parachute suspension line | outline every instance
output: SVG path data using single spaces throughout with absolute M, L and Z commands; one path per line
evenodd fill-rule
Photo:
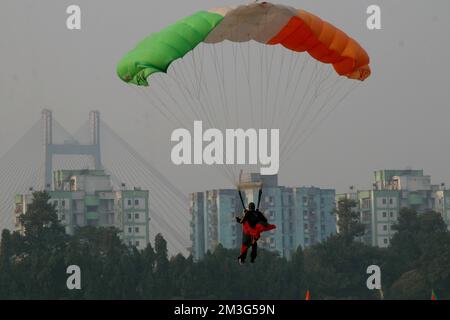
M 319 90 L 321 86 L 324 82 L 323 81 L 318 84 L 315 89 L 315 92 L 313 97 L 311 97 L 309 103 L 305 106 L 307 107 L 305 111 L 303 116 L 300 121 L 300 125 L 303 123 L 313 108 L 312 107 L 319 97 L 326 94 L 328 90 L 331 93 L 327 96 L 330 98 L 330 94 L 332 93 L 334 88 L 338 85 L 339 85 L 339 78 L 336 78 L 336 79 L 330 87 L 326 90 Z M 316 113 L 320 112 L 322 110 L 320 109 L 316 109 Z M 309 123 L 313 123 L 310 120 Z M 326 78 L 325 81 L 327 80 Z
M 191 98 L 199 104 L 206 116 L 208 122 L 211 127 L 220 127 L 224 125 L 219 121 L 224 117 L 214 117 L 214 113 L 212 110 L 217 110 L 217 103 L 213 103 L 212 93 L 208 94 L 209 91 L 207 85 L 207 81 L 202 79 L 203 78 L 203 71 L 201 75 L 196 72 L 187 72 L 195 75 L 195 80 L 198 84 L 197 98 L 195 98 L 196 93 L 192 91 L 188 85 L 184 86 L 187 92 L 190 94 Z M 225 166 L 222 171 L 218 170 L 223 177 L 227 180 L 233 183 L 232 175 L 233 176 L 231 169 Z M 218 82 L 218 87 L 221 88 L 220 78 L 218 75 L 220 69 L 216 60 L 215 62 L 216 70 L 216 79 Z M 204 68 L 204 63 L 201 64 L 201 68 L 198 68 L 196 60 L 191 60 L 193 61 L 192 65 L 194 70 L 203 70 Z M 200 57 L 200 61 L 204 61 L 203 57 Z M 221 101 L 222 105 L 224 105 L 223 98 Z M 214 56 L 212 53 L 211 56 L 214 61 Z M 209 102 L 209 107 L 204 103 L 208 104 Z M 225 109 L 224 106 L 220 109 Z M 197 118 L 202 120 L 202 117 Z M 193 83 L 191 80 L 189 83 Z M 201 51 L 204 53 L 204 50 Z
M 157 103 L 152 104 L 155 106 L 158 106 L 158 103 L 169 113 L 171 118 L 175 119 L 170 122 L 177 121 L 177 125 L 182 126 L 183 122 L 176 116 L 164 101 L 159 95 L 155 89 L 157 82 L 155 78 L 154 84 L 151 88 L 141 91 L 146 95 L 146 99 L 152 101 L 153 96 L 157 101 Z
M 296 141 L 300 140 L 303 134 L 309 130 L 308 126 L 302 127 L 303 122 L 306 121 L 303 119 L 308 119 L 309 124 L 312 126 L 314 122 L 318 115 L 320 115 L 323 110 L 325 106 L 327 106 L 335 94 L 336 92 L 334 94 L 332 89 L 320 108 L 315 109 L 315 112 L 312 118 L 308 118 L 309 112 L 313 109 L 308 106 L 309 108 L 305 111 L 305 115 L 300 120 L 299 127 L 302 128 L 299 132 L 295 133 L 292 140 L 290 141 Z M 310 104 L 313 105 L 316 100 Z M 287 150 L 283 150 L 282 152 L 283 152 Z M 294 146 L 291 147 L 295 147 L 295 144 Z
M 303 95 L 300 105 L 296 109 L 293 116 L 290 121 L 289 126 L 288 133 L 296 121 L 297 113 L 300 117 L 300 122 L 297 126 L 301 128 L 301 124 L 307 117 L 309 111 L 314 104 L 317 99 L 319 95 L 317 89 L 319 86 L 318 82 L 320 81 L 320 71 L 317 70 L 319 64 L 315 63 L 314 66 L 314 72 L 311 74 L 312 76 Z M 305 103 L 305 100 L 308 96 L 308 92 L 311 92 L 311 96 L 309 96 L 309 100 Z M 291 107 L 287 112 L 291 113 Z
M 222 63 L 220 64 L 216 46 L 217 45 L 213 44 L 210 51 L 212 60 L 214 64 L 215 76 L 217 83 L 219 92 L 218 93 L 219 98 L 222 108 L 223 117 L 215 117 L 223 120 L 220 123 L 220 127 L 225 128 L 230 124 L 230 117 L 228 107 L 228 101 L 226 98 L 226 93 L 224 72 L 223 51 L 223 46 L 222 49 L 222 54 L 221 59 Z M 233 168 L 226 164 L 225 163 L 219 171 L 223 171 L 227 180 L 232 183 L 234 183 L 234 175 Z
M 195 107 L 193 104 L 195 100 L 197 100 L 193 95 L 184 85 L 184 84 L 173 77 L 169 74 L 167 74 L 168 78 L 170 79 L 177 85 L 179 92 L 181 92 L 183 96 L 185 102 L 196 119 L 193 120 L 197 120 L 201 119 L 200 116 L 197 112 Z M 188 121 L 191 119 L 189 117 L 185 119 Z M 202 104 L 199 105 L 202 107 Z
M 180 63 L 180 73 L 182 77 L 183 78 L 179 80 L 182 84 L 183 82 L 183 86 L 193 99 L 195 101 L 198 103 L 202 110 L 201 110 L 204 114 L 206 118 L 210 125 L 213 123 L 213 118 L 212 114 L 213 114 L 210 110 L 211 108 L 204 104 L 202 99 L 201 98 L 201 94 L 202 90 L 201 90 L 203 87 L 199 81 L 198 90 L 199 88 L 199 90 L 197 99 L 194 99 L 195 94 L 196 93 L 191 91 L 190 87 L 188 84 L 193 82 L 191 80 L 187 80 L 186 81 L 187 77 L 184 70 L 188 68 L 183 65 L 185 64 Z M 196 120 L 201 120 L 204 118 L 202 117 L 198 117 L 200 118 Z M 192 73 L 187 71 L 187 75 Z M 194 64 L 192 68 L 196 69 Z M 177 68 L 173 68 L 176 72 Z M 204 103 L 208 104 L 208 100 Z M 206 96 L 209 98 L 208 94 Z M 196 79 L 198 79 L 197 76 Z M 206 89 L 207 91 L 207 86 Z
M 321 106 L 315 113 L 311 119 L 311 122 L 309 122 L 313 125 L 321 113 L 329 104 L 338 93 L 339 91 L 340 93 L 341 89 L 338 84 L 338 86 L 334 87 L 333 88 L 330 92 L 325 100 Z M 343 85 L 345 84 L 340 84 L 341 87 L 345 86 Z M 305 132 L 307 129 L 308 128 L 305 128 Z M 338 88 L 337 89 L 337 90 L 334 89 Z
M 176 84 L 179 90 L 183 96 L 184 98 L 184 102 L 186 102 L 190 110 L 194 116 L 198 118 L 199 116 L 197 112 L 195 107 L 193 107 L 192 102 L 194 99 L 191 93 L 185 87 L 185 91 L 183 88 L 184 86 L 182 82 L 183 81 L 176 79 L 178 78 L 176 70 L 178 68 L 171 68 L 170 72 L 167 72 L 166 76 Z M 175 78 L 171 76 L 172 69 L 175 74 Z M 172 95 L 168 90 L 164 90 L 169 94 L 172 98 Z M 189 95 L 191 99 L 187 98 L 187 94 Z M 161 80 L 165 83 L 166 87 L 167 85 L 163 79 Z M 189 117 L 185 120 L 189 121 Z
M 241 190 L 238 188 L 238 191 L 242 206 L 243 206 L 243 210 L 244 210 L 246 209 L 245 202 L 244 202 Z
M 171 114 L 172 118 L 165 113 L 159 106 L 158 103 L 155 103 L 151 96 L 146 87 L 143 91 L 140 87 L 136 87 L 135 85 L 130 84 L 130 87 L 131 85 L 133 91 L 139 95 L 144 101 L 146 103 L 150 102 L 151 105 L 156 108 L 159 113 L 167 120 L 174 125 L 178 125 L 176 123 L 177 121 L 179 126 L 181 124 L 182 124 L 180 120 L 173 114 Z M 165 107 L 165 111 L 166 110 L 170 113 L 171 113 L 169 108 Z M 163 105 L 165 104 L 160 102 L 162 101 L 159 102 Z M 157 97 L 157 94 L 154 95 Z M 158 99 L 159 101 L 159 96 Z M 175 119 L 176 121 L 173 120 Z
M 196 120 L 200 119 L 200 116 L 193 105 L 192 99 L 193 100 L 195 100 L 195 98 L 189 91 L 185 89 L 183 84 L 175 78 L 170 75 L 167 76 L 177 85 L 177 86 L 180 92 L 182 93 L 184 100 L 192 113 L 194 115 L 195 119 Z
M 224 44 L 220 45 L 221 51 L 221 64 L 222 72 L 221 70 L 222 80 L 223 94 L 224 96 L 226 109 L 227 117 L 229 120 L 230 122 L 231 118 L 230 111 L 229 101 L 227 93 L 228 92 L 226 86 L 226 70 L 224 60 Z
M 200 87 L 201 79 L 203 71 L 203 63 L 200 64 L 200 70 L 197 69 L 198 63 L 197 65 L 196 58 L 196 54 L 197 50 L 193 50 L 191 56 L 192 60 L 192 64 L 194 68 L 194 73 L 196 88 L 194 88 L 197 93 L 197 98 L 201 97 L 200 96 Z M 202 46 L 201 44 L 196 47 L 199 48 L 198 50 L 199 52 L 201 47 L 202 49 Z
M 224 81 L 221 80 L 222 78 L 220 74 L 221 70 L 220 69 L 218 54 L 216 48 L 216 44 L 211 45 L 212 49 L 210 52 L 214 62 L 214 67 L 216 74 L 215 74 L 218 86 L 219 92 L 220 102 L 222 106 L 222 110 L 224 115 L 223 119 L 225 123 L 225 128 L 227 123 L 229 123 L 229 119 L 227 106 L 225 102 L 226 98 L 225 99 L 225 94 Z
M 197 99 L 194 97 L 194 93 L 191 92 L 188 87 L 184 87 L 192 98 L 192 100 L 197 101 L 200 106 L 203 110 L 205 110 L 206 119 L 210 126 L 218 126 L 214 124 L 216 122 L 213 120 L 210 119 L 215 117 L 211 117 L 211 112 L 206 111 L 208 108 L 203 104 L 202 99 Z M 224 172 L 220 172 L 223 177 L 232 182 L 233 181 L 232 176 L 232 172 L 228 172 L 231 170 L 225 167 L 224 170 L 225 170 L 225 174 L 222 173 Z M 195 120 L 200 120 L 204 118 L 200 117 L 199 117 Z M 176 80 L 175 78 L 175 82 L 177 82 Z
M 248 66 L 247 65 L 245 57 L 243 51 L 242 47 L 242 43 L 239 43 L 241 50 L 239 50 L 241 54 L 245 72 L 244 73 L 245 76 L 247 80 L 247 84 L 249 89 L 249 94 L 250 110 L 250 114 L 252 127 L 254 127 L 254 112 L 253 99 L 251 83 L 250 76 L 250 67 Z M 249 43 L 248 45 L 248 53 L 249 51 Z M 249 52 L 248 55 L 249 57 Z
M 305 134 L 300 135 L 299 137 L 303 136 L 304 137 L 298 145 L 294 148 L 290 150 L 285 159 L 287 160 L 288 159 L 300 149 L 300 147 L 304 145 L 315 131 L 318 127 L 320 127 L 325 120 L 340 106 L 343 101 L 347 99 L 347 97 L 361 84 L 359 83 L 355 83 L 355 81 L 352 85 L 336 103 L 332 105 L 332 107 L 328 111 L 323 118 L 318 121 L 315 125 L 311 127 L 309 131 Z M 336 90 L 336 92 L 339 92 L 340 88 L 339 90 Z
M 303 58 L 303 62 L 302 67 L 300 71 L 297 76 L 299 78 L 294 78 L 296 83 L 290 99 L 288 103 L 287 104 L 286 114 L 291 115 L 293 111 L 292 109 L 294 101 L 295 98 L 299 87 L 302 82 L 302 79 L 306 65 L 306 62 L 310 60 L 308 59 L 304 56 Z M 311 75 L 310 81 L 309 81 L 306 89 L 304 90 L 303 95 L 302 101 L 298 108 L 297 109 L 293 117 L 290 117 L 290 120 L 291 124 L 293 123 L 297 113 L 299 113 L 299 110 L 302 106 L 304 99 L 305 95 L 310 91 L 308 91 L 311 85 L 311 82 L 315 79 L 312 79 L 316 76 L 316 72 L 313 72 Z M 290 134 L 291 126 L 291 125 L 289 125 L 287 130 L 285 131 Z M 297 64 L 296 63 L 293 69 L 296 68 Z M 286 96 L 288 96 L 288 92 L 286 92 Z M 291 78 L 292 79 L 288 82 L 290 83 L 293 79 Z M 300 59 L 296 59 L 297 61 Z
M 274 120 L 276 112 L 276 107 L 279 95 L 281 79 L 281 75 L 283 70 L 285 59 L 285 54 L 282 53 L 281 56 L 281 65 L 279 69 L 278 79 L 277 80 L 275 93 L 274 97 L 273 104 L 272 114 L 270 119 L 271 123 L 269 127 L 269 128 L 273 128 L 274 124 Z
M 257 111 L 259 114 L 260 121 L 259 122 L 259 128 L 263 128 L 263 109 L 262 111 L 263 99 L 264 95 L 263 94 L 263 77 L 268 75 L 264 75 L 264 56 L 265 50 L 261 50 L 261 46 L 258 45 L 259 56 L 260 64 L 259 69 L 260 67 L 259 85 L 260 83 L 259 89 L 259 93 L 260 99 L 257 103 Z
M 227 114 L 232 107 L 231 105 L 230 107 L 230 102 L 231 98 L 227 97 L 226 93 L 231 91 L 232 90 L 228 91 L 226 88 L 226 75 L 225 60 L 224 49 L 224 45 L 221 45 L 222 63 L 222 77 L 223 91 L 225 99 L 225 103 L 227 107 Z M 233 181 L 233 183 L 236 183 L 235 178 L 238 174 L 239 170 L 240 169 L 233 166 L 228 166 L 230 173 L 231 178 Z M 234 106 L 235 113 L 238 119 L 239 119 L 238 113 L 237 110 L 241 110 Z M 234 127 L 239 128 L 238 122 L 236 122 L 234 126 Z M 230 114 L 230 121 L 232 117 Z
M 260 112 L 262 116 L 261 127 L 259 128 L 265 128 L 268 121 L 267 116 L 266 109 L 268 93 L 267 94 L 268 89 L 268 85 L 269 79 L 271 75 L 269 72 L 269 67 L 267 54 L 267 50 L 263 50 L 263 46 L 258 43 L 258 45 L 263 54 L 262 58 L 263 62 L 261 65 L 261 72 L 265 71 L 265 78 L 261 76 L 261 92 L 260 90 L 261 99 Z M 268 25 L 268 12 L 266 12 L 264 16 L 264 24 L 260 24 L 260 32 L 264 31 L 263 30 L 263 25 Z M 266 80 L 266 89 L 264 93 L 264 80 Z M 270 46 L 266 49 L 273 49 Z M 272 53 L 273 55 L 273 50 Z
M 305 99 L 312 90 L 310 90 L 311 86 L 315 87 L 315 93 L 310 96 L 310 102 L 312 105 L 318 96 L 317 93 L 317 88 L 320 87 L 321 83 L 326 80 L 327 77 L 323 77 L 321 76 L 323 68 L 319 70 L 320 72 L 317 71 L 317 64 L 314 64 L 314 71 L 311 75 L 307 88 L 303 92 L 303 96 L 301 102 L 299 106 L 296 110 L 292 110 L 294 99 L 296 96 L 295 94 L 298 90 L 298 85 L 296 86 L 289 102 L 287 110 L 287 114 L 292 114 L 294 111 L 294 115 L 290 117 L 290 122 L 287 127 L 286 134 L 290 137 L 284 140 L 288 142 L 282 146 L 284 148 L 288 147 L 292 141 L 292 137 L 295 136 L 295 132 L 291 129 L 293 129 L 293 123 L 297 124 L 298 115 L 302 116 L 301 119 L 302 121 L 306 119 L 306 117 L 302 115 L 302 110 L 309 105 L 304 103 Z M 291 78 L 290 82 L 291 81 L 297 84 L 302 83 L 301 79 L 302 79 L 305 68 L 309 60 L 305 55 L 304 57 L 301 72 L 295 77 L 296 81 L 292 81 L 295 78 Z M 297 68 L 298 61 L 295 65 L 297 67 L 292 69 L 294 70 Z M 302 126 L 296 125 L 297 128 Z
M 270 64 L 268 67 L 266 79 L 266 83 L 265 92 L 262 94 L 265 94 L 264 104 L 263 109 L 263 113 L 268 117 L 269 99 L 269 88 L 272 71 L 274 54 L 275 52 L 275 48 L 271 46 L 271 53 Z M 267 118 L 267 121 L 263 124 L 269 124 L 269 122 L 270 118 Z M 266 128 L 270 129 L 270 126 Z M 272 106 L 275 107 L 275 106 L 276 105 Z
M 284 93 L 281 96 L 281 101 L 275 101 L 274 105 L 275 104 L 279 105 L 282 109 L 285 108 L 285 102 L 289 87 L 290 87 L 291 83 L 290 79 L 292 71 L 292 64 L 295 53 L 294 54 L 291 50 L 289 53 L 289 61 L 287 66 L 287 70 L 286 83 L 284 88 Z M 274 109 L 273 125 L 278 125 L 278 118 L 281 113 L 279 109 L 275 108 Z M 286 53 L 282 51 L 282 55 L 286 55 Z M 276 94 L 278 99 L 279 95 L 278 92 Z M 275 112 L 276 109 L 279 112 Z M 283 90 L 279 90 L 279 91 L 283 91 Z
M 170 86 L 168 86 L 164 78 L 164 75 L 158 75 L 161 81 L 161 83 L 158 83 L 160 87 L 164 92 L 170 99 L 174 104 L 178 106 L 184 120 L 190 121 L 188 119 L 190 118 L 188 114 L 185 113 L 184 107 L 178 100 L 174 98 L 174 95 L 166 88 Z
M 226 92 L 224 73 L 224 70 L 223 53 L 221 57 L 217 49 L 216 50 L 217 46 L 215 43 L 213 46 L 214 52 L 215 62 L 217 66 L 217 70 L 220 72 L 216 74 L 219 86 L 219 92 L 222 100 L 222 104 L 224 107 L 224 111 L 225 115 L 224 120 L 224 128 L 225 128 L 230 125 L 230 119 L 228 105 L 227 101 Z M 223 52 L 223 45 L 219 45 L 222 49 L 222 54 Z
M 194 72 L 195 79 L 198 83 L 198 97 L 199 98 L 195 99 L 202 109 L 202 112 L 206 115 L 206 119 L 210 126 L 216 126 L 216 121 L 214 121 L 214 109 L 213 109 L 215 105 L 212 103 L 212 99 L 210 94 L 208 94 L 209 90 L 207 85 L 207 81 L 202 82 L 203 70 L 202 73 L 199 77 L 198 73 Z M 190 88 L 186 83 L 185 88 L 190 92 L 192 96 L 195 96 L 195 92 L 193 92 L 188 88 Z M 196 61 L 192 59 L 193 65 L 193 69 L 198 70 Z M 199 61 L 204 61 L 203 56 L 201 56 Z M 202 99 L 202 92 L 207 91 L 203 95 L 205 99 Z M 201 116 L 198 120 L 204 120 Z M 191 74 L 192 72 L 188 72 L 186 73 Z M 203 62 L 201 65 L 203 66 Z M 187 65 L 186 68 L 187 70 Z
M 205 114 L 208 116 L 211 127 L 226 127 L 227 121 L 230 117 L 228 111 L 228 103 L 226 99 L 225 76 L 225 66 L 223 62 L 220 64 L 218 60 L 217 51 L 215 46 L 211 46 L 209 51 L 211 58 L 214 63 L 215 77 L 218 85 L 216 86 L 219 90 L 219 99 L 222 107 L 218 106 L 217 102 L 213 104 L 213 95 L 208 89 L 208 85 L 206 79 L 203 75 L 198 76 L 198 73 L 194 73 L 198 79 L 204 78 L 204 81 L 199 80 L 200 88 L 205 90 L 199 90 L 200 93 L 203 93 L 204 99 L 200 98 L 196 99 L 200 105 L 204 110 L 216 110 L 216 115 L 220 113 L 218 109 L 222 109 L 223 117 L 214 117 L 214 112 L 210 111 L 211 112 L 206 111 Z M 223 177 L 234 185 L 233 175 L 234 176 L 233 170 L 231 167 L 224 164 L 220 171 L 218 170 Z M 197 65 L 193 64 L 194 69 L 200 70 L 204 69 L 205 59 L 200 58 L 200 61 L 204 61 L 199 69 Z M 209 107 L 205 106 L 203 102 L 204 100 L 211 105 Z M 222 62 L 223 60 L 224 54 L 222 54 Z M 221 72 L 222 76 L 218 74 Z
M 213 126 L 214 121 L 213 120 L 214 118 L 212 110 L 212 104 L 211 100 L 210 95 L 206 95 L 208 101 L 206 101 L 206 106 L 203 102 L 201 97 L 202 95 L 202 89 L 206 89 L 208 93 L 207 85 L 205 80 L 205 88 L 203 85 L 203 80 L 202 82 L 203 77 L 204 61 L 204 45 L 199 45 L 198 53 L 200 55 L 199 59 L 194 58 L 197 50 L 192 50 L 192 58 L 193 72 L 195 79 L 196 84 L 197 82 L 197 101 L 202 108 L 202 112 L 206 115 L 209 126 Z M 202 116 L 198 117 L 197 116 L 197 120 L 202 120 Z M 200 68 L 198 68 L 198 64 L 200 64 Z M 194 97 L 196 92 L 193 92 Z M 200 63 L 196 61 L 200 61 Z
M 240 127 L 240 119 L 239 114 L 236 110 L 240 110 L 238 103 L 238 93 L 237 74 L 237 50 L 238 50 L 237 46 L 233 41 L 232 46 L 233 52 L 233 56 L 234 62 L 233 60 L 234 76 L 234 87 L 235 95 L 234 93 L 235 102 L 234 100 L 235 105 L 234 106 L 236 119 L 236 123 L 238 128 Z
M 299 105 L 298 106 L 295 111 L 293 116 L 291 116 L 285 131 L 288 136 L 285 140 L 286 141 L 282 148 L 281 154 L 283 153 L 283 149 L 285 149 L 287 144 L 288 146 L 290 143 L 290 137 L 294 134 L 293 131 L 292 127 L 295 122 L 295 120 L 300 113 L 300 117 L 301 116 L 304 108 L 304 103 L 307 96 L 314 81 L 317 76 L 317 64 L 314 64 L 314 70 L 311 74 L 305 90 L 303 91 L 302 98 Z M 287 114 L 290 114 L 291 109 L 288 105 L 287 112 Z M 296 127 L 300 127 L 299 123 Z M 304 116 L 301 118 L 304 119 Z
M 162 109 L 158 107 L 158 105 L 153 102 L 150 102 L 151 105 L 156 108 L 159 113 L 168 121 L 173 124 L 175 124 L 174 119 L 169 117 L 166 113 L 162 111 Z M 138 95 L 147 103 L 149 102 L 150 98 L 146 97 L 142 92 L 140 88 L 138 88 L 134 85 L 129 85 L 132 89 L 133 92 Z

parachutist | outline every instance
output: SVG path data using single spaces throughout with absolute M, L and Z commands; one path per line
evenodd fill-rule
M 268 223 L 267 219 L 259 209 L 259 205 L 262 194 L 262 190 L 260 188 L 259 194 L 258 205 L 257 209 L 254 202 L 250 202 L 247 209 L 244 208 L 243 217 L 236 217 L 237 222 L 243 225 L 243 230 L 242 243 L 240 255 L 238 258 L 238 261 L 241 265 L 245 263 L 246 258 L 249 247 L 251 247 L 251 263 L 255 262 L 257 255 L 257 241 L 259 240 L 261 233 L 272 230 L 276 228 L 276 226 Z M 241 192 L 240 190 L 239 194 L 243 203 Z

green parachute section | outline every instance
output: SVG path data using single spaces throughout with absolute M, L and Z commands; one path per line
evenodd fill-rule
M 148 86 L 147 78 L 154 73 L 162 72 L 166 72 L 172 62 L 183 57 L 189 52 L 206 39 L 210 32 L 225 18 L 219 14 L 202 11 L 183 19 L 157 33 L 152 34 L 137 45 L 135 49 L 128 53 L 119 63 L 117 67 L 117 73 L 122 80 L 128 83 L 144 86 Z

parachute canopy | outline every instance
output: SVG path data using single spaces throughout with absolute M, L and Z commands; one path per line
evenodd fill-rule
M 290 50 L 297 52 L 307 52 L 317 61 L 328 64 L 332 64 L 338 75 L 357 80 L 363 81 L 370 76 L 369 57 L 365 50 L 353 39 L 333 25 L 310 13 L 303 10 L 298 10 L 291 7 L 264 2 L 234 7 L 217 8 L 206 11 L 201 11 L 181 20 L 157 33 L 152 34 L 139 43 L 136 48 L 127 54 L 119 63 L 117 67 L 117 72 L 120 78 L 125 82 L 143 86 L 148 86 L 148 77 L 155 73 L 167 71 L 172 62 L 183 57 L 202 43 L 219 43 L 228 40 L 232 42 L 248 42 L 252 40 L 268 45 L 275 45 L 280 44 Z

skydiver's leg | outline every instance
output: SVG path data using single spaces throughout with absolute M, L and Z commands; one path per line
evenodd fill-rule
M 252 244 L 251 259 L 251 263 L 254 263 L 257 256 L 257 243 L 256 241 Z
M 241 264 L 245 263 L 245 260 L 247 256 L 248 249 L 251 245 L 251 236 L 247 234 L 244 233 L 242 237 L 242 243 L 240 255 L 238 258 L 238 259 Z

